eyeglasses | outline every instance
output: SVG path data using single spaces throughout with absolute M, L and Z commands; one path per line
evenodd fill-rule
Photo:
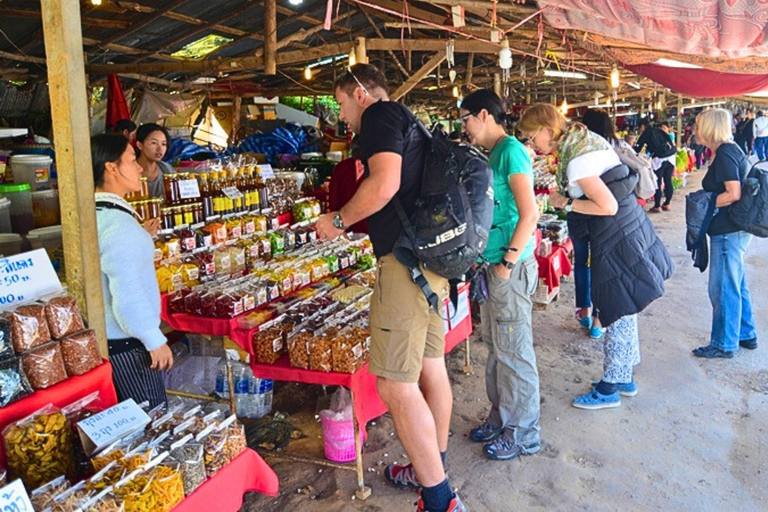
M 352 70 L 350 66 L 348 66 L 347 69 L 348 73 L 351 75 L 358 85 L 361 88 L 365 95 L 369 95 L 369 93 L 365 87 L 361 82 L 355 75 Z
M 463 126 L 466 126 L 467 120 L 469 117 L 478 115 L 476 114 L 478 113 L 469 113 L 467 114 L 459 117 L 459 120 Z
M 542 128 L 540 128 L 535 132 L 531 135 L 527 137 L 524 137 L 521 142 L 526 143 L 533 143 L 534 140 L 537 135 L 541 132 Z

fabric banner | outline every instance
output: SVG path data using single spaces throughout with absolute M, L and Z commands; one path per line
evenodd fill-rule
M 646 77 L 676 92 L 695 97 L 702 97 L 706 98 L 736 96 L 768 90 L 768 74 L 747 74 L 725 73 L 703 69 L 675 68 L 653 64 L 646 64 L 642 65 L 625 65 L 626 69 Z
M 131 119 L 129 107 L 121 85 L 119 79 L 115 73 L 108 75 L 108 92 L 106 118 L 105 124 L 107 129 L 112 129 L 120 119 Z

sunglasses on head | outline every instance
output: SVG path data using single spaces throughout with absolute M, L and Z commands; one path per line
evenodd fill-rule
M 369 95 L 369 93 L 366 88 L 353 72 L 350 66 L 348 66 L 347 69 L 348 72 L 352 77 L 358 85 L 361 88 L 365 95 Z

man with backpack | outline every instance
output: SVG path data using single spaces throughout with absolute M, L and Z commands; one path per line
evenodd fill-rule
M 403 231 L 397 204 L 409 215 L 416 210 L 421 190 L 428 135 L 416 129 L 413 114 L 400 104 L 389 100 L 386 79 L 378 69 L 368 64 L 356 64 L 334 83 L 334 93 L 341 110 L 340 116 L 360 138 L 366 177 L 351 200 L 339 211 L 324 215 L 317 221 L 317 232 L 323 238 L 332 239 L 342 234 L 346 227 L 367 218 L 370 235 L 378 261 L 378 270 L 370 314 L 371 339 L 369 371 L 376 375 L 379 394 L 391 412 L 399 438 L 412 463 L 407 465 L 389 465 L 385 472 L 386 479 L 399 488 L 420 489 L 418 511 L 461 512 L 467 510 L 449 485 L 444 468 L 452 406 L 452 395 L 444 358 L 444 320 L 432 309 L 421 288 L 412 281 L 411 271 L 394 256 L 393 251 Z M 448 280 L 423 267 L 422 273 L 442 304 L 448 293 Z
M 654 198 L 654 206 L 649 210 L 653 213 L 672 210 L 670 205 L 674 191 L 672 178 L 675 170 L 676 158 L 676 149 L 668 134 L 659 128 L 652 127 L 645 121 L 640 123 L 640 136 L 637 143 L 637 147 L 641 153 L 644 147 L 653 159 L 653 166 L 657 179 L 657 188 Z M 666 200 L 662 206 L 661 202 L 662 193 Z

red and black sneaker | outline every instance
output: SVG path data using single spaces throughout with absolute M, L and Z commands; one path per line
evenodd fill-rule
M 444 512 L 467 512 L 467 509 L 461 501 L 459 495 L 455 493 L 453 498 L 451 500 L 448 507 Z M 417 512 L 443 512 L 441 511 L 430 511 L 426 510 L 422 499 L 419 493 L 419 498 L 417 502 Z
M 399 489 L 406 490 L 420 490 L 422 486 L 419 480 L 413 465 L 409 463 L 410 464 L 404 465 L 390 464 L 385 469 L 385 477 L 391 484 Z

